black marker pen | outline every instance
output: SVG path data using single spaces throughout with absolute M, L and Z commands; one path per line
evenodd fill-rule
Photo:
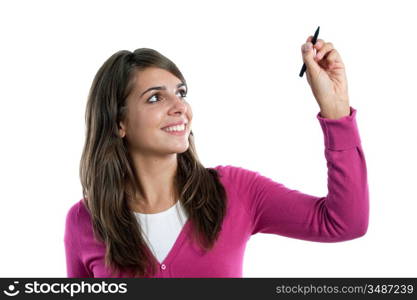
M 313 46 L 316 42 L 318 37 L 320 26 L 318 26 L 317 30 L 316 30 L 311 42 L 312 42 Z M 300 72 L 299 76 L 302 77 L 305 71 L 306 71 L 306 67 L 305 63 L 304 63 Z

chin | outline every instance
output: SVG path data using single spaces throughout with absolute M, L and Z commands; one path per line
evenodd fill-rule
M 189 143 L 187 141 L 187 144 L 182 145 L 178 145 L 165 148 L 166 153 L 172 154 L 176 153 L 178 154 L 183 153 L 187 151 L 189 147 Z
M 188 145 L 180 149 L 176 150 L 175 149 L 175 153 L 179 153 L 178 154 L 186 152 L 188 150 L 189 146 Z

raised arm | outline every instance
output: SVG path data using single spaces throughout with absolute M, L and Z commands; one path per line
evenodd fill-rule
M 351 115 L 335 120 L 322 118 L 319 114 L 317 116 L 324 134 L 325 153 L 328 171 L 328 196 L 319 197 L 305 194 L 297 190 L 293 190 L 256 172 L 237 167 L 229 171 L 234 180 L 241 196 L 242 204 L 246 206 L 251 217 L 252 234 L 260 233 L 271 233 L 298 239 L 322 242 L 336 242 L 349 240 L 363 236 L 366 232 L 368 227 L 369 205 L 366 163 L 355 118 L 356 110 L 351 108 Z

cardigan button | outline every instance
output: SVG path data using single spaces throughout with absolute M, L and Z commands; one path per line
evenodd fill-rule
M 162 264 L 161 267 L 162 270 L 165 270 L 166 269 L 166 265 L 164 264 Z

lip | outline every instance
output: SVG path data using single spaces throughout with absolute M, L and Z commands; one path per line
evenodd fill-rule
M 167 125 L 160 129 L 165 129 L 165 128 L 173 126 L 180 125 L 184 124 L 187 125 L 187 122 L 182 120 L 183 121 L 180 121 L 173 123 Z

